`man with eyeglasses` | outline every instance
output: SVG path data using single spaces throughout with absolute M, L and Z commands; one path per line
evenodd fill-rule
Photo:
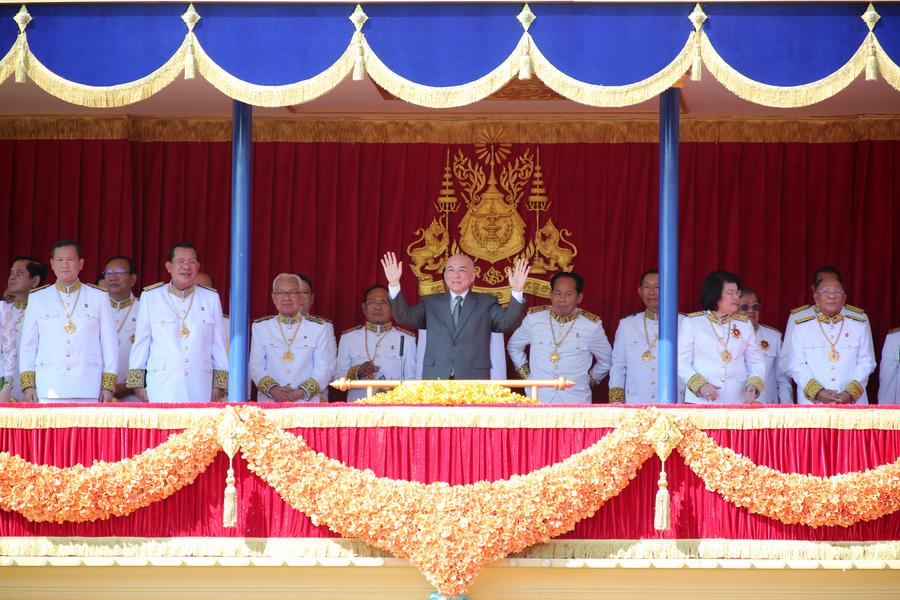
M 879 368 L 879 381 L 878 404 L 883 405 L 900 404 L 900 327 L 892 329 L 887 335 L 882 350 Z
M 196 277 L 200 269 L 200 255 L 192 243 L 180 242 L 173 245 L 169 250 L 165 267 L 171 278 L 169 283 L 161 282 L 144 288 L 138 308 L 134 342 L 129 359 L 129 370 L 126 384 L 142 402 L 167 403 L 195 403 L 223 401 L 227 392 L 228 380 L 228 361 L 222 333 L 222 310 L 218 292 L 196 284 Z
M 868 322 L 855 311 L 846 310 L 843 282 L 833 276 L 823 275 L 814 287 L 815 304 L 812 315 L 793 319 L 794 325 L 790 340 L 792 351 L 790 359 L 790 373 L 797 385 L 798 404 L 867 404 L 865 386 L 876 365 L 873 345 Z
M 816 315 L 816 303 L 799 306 L 791 310 L 785 329 L 781 353 L 778 360 L 784 373 L 790 373 L 791 363 L 791 347 L 792 333 L 797 320 Z M 811 282 L 810 289 L 814 296 L 818 282 L 826 280 L 837 281 L 843 290 L 843 279 L 837 268 L 831 265 L 824 265 L 814 272 Z M 869 335 L 871 339 L 871 329 L 868 318 L 864 310 L 846 303 L 842 309 L 845 314 L 851 314 L 864 320 L 869 330 Z
M 336 374 L 350 379 L 367 380 L 383 379 L 390 380 L 407 380 L 416 378 L 416 339 L 414 333 L 393 324 L 390 302 L 387 286 L 376 284 L 366 290 L 361 307 L 366 323 L 350 329 L 342 334 L 339 342 Z M 354 401 L 366 396 L 366 389 L 353 389 L 348 392 L 347 401 Z
M 19 375 L 19 351 L 23 321 L 30 291 L 38 287 L 43 286 L 48 273 L 48 265 L 40 261 L 28 256 L 19 256 L 14 259 L 10 269 L 6 293 L 0 305 L 0 343 L 4 364 L 0 369 L 5 372 L 5 383 L 0 389 L 0 402 L 23 400 L 23 392 Z
M 789 375 L 782 370 L 779 359 L 782 346 L 782 338 L 779 330 L 760 323 L 759 319 L 762 303 L 757 293 L 749 288 L 742 288 L 738 309 L 740 313 L 746 316 L 754 327 L 756 343 L 763 355 L 765 365 L 764 388 L 756 400 L 761 403 L 772 404 L 793 404 L 793 392 Z
M 335 337 L 331 321 L 308 313 L 315 299 L 311 280 L 304 275 L 281 273 L 273 281 L 271 298 L 279 314 L 255 320 L 252 326 L 249 373 L 259 392 L 256 400 L 263 402 L 327 402 L 327 387 L 332 380 L 335 370 Z
M 117 346 L 111 308 L 106 293 L 92 284 L 80 282 L 79 276 L 84 264 L 80 245 L 75 240 L 63 239 L 54 244 L 51 253 L 51 267 L 56 277 L 56 284 L 32 289 L 23 320 L 19 360 L 20 378 L 25 402 L 81 403 L 112 402 L 117 379 Z
M 638 294 L 646 309 L 621 319 L 616 331 L 612 354 L 612 361 L 609 378 L 609 403 L 653 404 L 658 402 L 658 352 L 657 348 L 659 333 L 659 274 L 657 269 L 649 269 L 642 274 L 637 290 Z M 685 386 L 679 378 L 678 383 L 678 403 L 683 402 Z M 685 316 L 678 314 L 679 326 Z
M 122 402 L 132 402 L 138 400 L 137 396 L 125 386 L 128 373 L 129 356 L 134 342 L 139 301 L 133 294 L 133 287 L 137 280 L 135 263 L 131 258 L 124 256 L 114 256 L 108 260 L 102 272 L 113 313 L 115 326 L 117 331 L 118 351 L 118 381 L 114 396 Z
M 575 382 L 574 386 L 566 390 L 539 389 L 540 402 L 558 404 L 591 404 L 591 388 L 599 383 L 609 372 L 612 350 L 599 317 L 579 307 L 583 297 L 583 279 L 575 272 L 560 272 L 551 277 L 551 305 L 532 308 L 506 344 L 509 356 L 519 375 L 524 379 L 552 379 L 563 377 Z M 525 346 L 529 346 L 529 354 L 525 353 Z

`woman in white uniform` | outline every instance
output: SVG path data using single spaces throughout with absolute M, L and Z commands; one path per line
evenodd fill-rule
M 714 271 L 705 278 L 701 292 L 700 305 L 703 310 L 687 315 L 679 327 L 678 348 L 678 376 L 686 386 L 685 403 L 745 404 L 755 402 L 764 388 L 765 362 L 756 340 L 754 329 L 746 316 L 737 313 L 740 295 L 740 280 L 737 275 L 724 271 Z

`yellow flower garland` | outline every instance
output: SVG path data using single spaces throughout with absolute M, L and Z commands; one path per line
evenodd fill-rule
M 321 523 L 343 536 L 354 537 L 411 561 L 445 597 L 463 594 L 484 565 L 571 530 L 577 522 L 592 515 L 607 500 L 619 494 L 635 476 L 640 466 L 655 452 L 643 436 L 657 415 L 648 411 L 640 411 L 594 445 L 556 464 L 505 480 L 453 486 L 441 482 L 429 484 L 376 477 L 372 471 L 351 468 L 310 449 L 302 439 L 275 427 L 257 407 L 246 407 L 240 412 L 249 433 L 241 449 L 250 469 L 273 487 L 286 502 L 309 517 L 315 525 Z
M 76 465 L 68 468 L 34 464 L 7 452 L 0 453 L 0 509 L 18 512 L 31 521 L 68 522 L 85 522 L 126 515 L 170 496 L 180 489 L 192 483 L 212 462 L 220 450 L 216 437 L 217 416 L 209 416 L 196 426 L 169 437 L 167 441 L 136 456 L 112 463 L 97 461 L 91 466 Z
M 513 392 L 507 388 L 494 384 L 478 384 L 449 381 L 423 381 L 405 383 L 391 390 L 377 394 L 372 397 L 358 400 L 355 404 L 437 405 L 450 406 L 459 405 L 504 404 L 540 404 L 540 402 Z
M 708 489 L 717 493 L 730 503 L 786 524 L 799 524 L 813 527 L 832 526 L 849 526 L 862 521 L 870 521 L 900 510 L 900 460 L 863 472 L 854 472 L 825 477 L 781 472 L 769 467 L 757 465 L 749 459 L 727 448 L 722 448 L 686 418 L 680 418 L 677 424 L 684 437 L 677 448 L 687 464 L 704 482 Z

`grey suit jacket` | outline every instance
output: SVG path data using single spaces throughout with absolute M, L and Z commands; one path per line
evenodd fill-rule
M 526 305 L 512 298 L 507 308 L 500 307 L 495 296 L 469 291 L 463 303 L 458 325 L 455 331 L 452 322 L 449 292 L 422 297 L 418 305 L 409 306 L 401 291 L 391 302 L 394 320 L 401 325 L 415 329 L 427 329 L 427 335 L 422 374 L 422 379 L 449 379 L 453 372 L 453 379 L 490 379 L 490 337 L 492 332 L 510 333 L 519 326 L 524 318 Z

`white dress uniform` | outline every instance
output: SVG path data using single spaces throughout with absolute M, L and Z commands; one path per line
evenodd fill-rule
M 384 325 L 378 325 L 367 323 L 345 331 L 341 336 L 338 346 L 337 362 L 335 376 L 358 379 L 356 369 L 362 363 L 372 360 L 378 369 L 373 379 L 402 380 L 416 379 L 416 363 L 417 349 L 416 338 L 412 332 L 388 323 Z M 350 389 L 346 400 L 351 401 L 366 397 L 366 389 Z M 402 339 L 403 355 L 400 354 Z
M 134 343 L 130 354 L 127 384 L 128 388 L 145 387 L 150 403 L 201 403 L 210 401 L 213 387 L 227 390 L 228 376 L 228 363 L 222 335 L 222 311 L 219 296 L 215 290 L 197 284 L 181 291 L 170 284 L 160 283 L 144 288 L 138 308 Z
M 563 377 L 573 380 L 576 384 L 565 391 L 541 387 L 538 391 L 540 402 L 555 404 L 591 403 L 590 383 L 601 381 L 609 372 L 612 350 L 599 317 L 591 313 L 577 308 L 568 316 L 558 317 L 549 305 L 531 308 L 519 328 L 512 335 L 507 345 L 508 353 L 517 371 L 524 379 L 552 379 Z M 525 355 L 525 346 L 530 346 L 529 355 Z
M 12 376 L 16 369 L 13 364 L 17 354 L 16 349 L 16 342 L 11 320 L 8 303 L 4 301 L 0 301 L 0 378 L 4 378 L 0 387 L 1 392 L 7 385 L 11 385 L 12 380 Z
M 3 351 L 5 365 L 4 370 L 8 382 L 11 382 L 12 389 L 10 399 L 20 401 L 24 398 L 19 375 L 19 349 L 21 341 L 22 326 L 24 319 L 26 303 L 17 301 L 12 303 L 1 301 L 0 306 L 0 320 L 5 322 L 4 326 L 6 338 Z
M 876 367 L 876 363 L 869 325 L 867 321 L 853 313 L 847 314 L 843 311 L 830 318 L 816 309 L 813 315 L 795 319 L 791 342 L 792 348 L 790 373 L 797 385 L 797 404 L 810 404 L 820 390 L 824 389 L 849 392 L 855 399 L 857 404 L 868 404 L 865 388 L 869 377 Z
M 114 318 L 114 323 L 117 331 L 118 351 L 118 383 L 125 384 L 128 376 L 130 354 L 135 338 L 139 300 L 132 295 L 127 299 L 119 301 L 109 298 Z M 139 399 L 132 393 L 120 399 L 121 402 L 134 402 Z
M 40 287 L 31 291 L 22 326 L 19 360 L 20 381 L 24 390 L 35 386 L 38 402 L 98 402 L 101 388 L 114 392 L 117 378 L 117 352 L 116 334 L 112 312 L 106 292 L 97 286 L 76 282 L 67 287 L 59 283 Z
M 657 348 L 659 324 L 657 314 L 646 310 L 621 319 L 617 328 L 613 345 L 609 384 L 609 401 L 633 404 L 657 404 L 658 383 L 658 355 Z M 684 402 L 684 384 L 678 379 L 678 403 Z M 683 320 L 684 315 L 678 314 L 678 324 Z
M 791 345 L 792 333 L 798 319 L 817 315 L 816 306 L 807 304 L 791 310 L 786 326 L 783 341 L 781 353 L 779 357 L 779 361 L 781 368 L 785 373 L 790 374 L 791 366 Z M 871 328 L 868 318 L 864 310 L 858 307 L 847 304 L 845 304 L 841 311 L 844 316 L 851 315 L 863 319 L 869 331 L 869 338 L 872 339 Z M 874 353 L 874 344 L 871 348 L 872 353 Z
M 761 392 L 765 390 L 765 362 L 751 323 L 744 315 L 730 315 L 720 318 L 710 311 L 700 311 L 687 315 L 680 325 L 678 339 L 678 376 L 686 386 L 685 403 L 711 403 L 699 395 L 700 387 L 709 383 L 719 388 L 714 404 L 743 404 L 745 387 L 752 384 Z
M 782 346 L 781 332 L 774 328 L 761 324 L 755 331 L 758 345 L 764 356 L 765 366 L 765 388 L 758 397 L 759 402 L 769 404 L 794 404 L 790 375 L 782 369 L 779 358 Z
M 503 380 L 507 379 L 506 351 L 504 334 L 499 332 L 492 332 L 489 345 L 489 352 L 491 364 L 490 371 L 490 379 L 495 380 Z M 416 363 L 415 379 L 421 380 L 424 363 L 424 359 L 427 337 L 427 329 L 419 329 L 418 333 L 416 349 Z
M 251 342 L 249 374 L 259 390 L 257 399 L 261 402 L 270 401 L 269 390 L 275 386 L 289 386 L 305 390 L 307 394 L 306 402 L 327 402 L 327 387 L 332 381 L 335 371 L 336 347 L 333 325 L 326 319 L 312 315 L 289 317 L 281 314 L 255 320 L 251 328 Z
M 879 383 L 878 404 L 888 405 L 893 404 L 900 404 L 900 326 L 890 331 L 886 337 L 882 351 L 879 369 Z

